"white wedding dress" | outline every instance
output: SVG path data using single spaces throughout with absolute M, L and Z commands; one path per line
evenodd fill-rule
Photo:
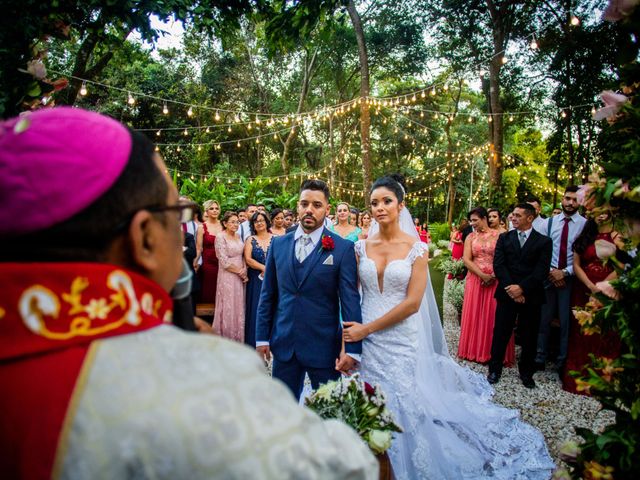
M 371 384 L 379 384 L 386 395 L 389 408 L 404 431 L 395 435 L 389 455 L 397 479 L 476 479 L 485 478 L 508 479 L 548 479 L 555 467 L 547 451 L 543 436 L 536 429 L 520 420 L 518 412 L 491 403 L 492 389 L 483 377 L 457 364 L 448 354 L 445 345 L 440 345 L 435 332 L 441 331 L 438 318 L 430 327 L 425 320 L 428 315 L 422 307 L 419 312 L 387 329 L 371 334 L 364 340 L 361 365 L 361 377 Z M 365 324 L 376 320 L 404 300 L 414 261 L 427 252 L 426 244 L 416 241 L 406 258 L 389 262 L 383 274 L 383 285 L 379 285 L 375 262 L 368 258 L 364 240 L 356 243 L 356 252 L 359 257 L 359 274 L 362 290 L 362 317 Z

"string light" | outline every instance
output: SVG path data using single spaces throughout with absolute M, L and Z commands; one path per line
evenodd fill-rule
M 131 93 L 129 93 L 127 103 L 132 106 L 135 105 L 136 101 L 134 97 L 133 97 Z
M 169 110 L 167 105 L 166 102 L 163 104 L 163 108 L 162 112 L 164 115 L 168 115 L 169 114 Z
M 503 55 L 500 60 L 503 65 L 507 63 L 509 61 L 507 56 L 505 55 Z
M 87 89 L 86 85 L 86 81 L 83 81 L 79 92 L 81 96 L 86 96 L 88 92 Z
M 539 47 L 538 43 L 535 37 L 536 36 L 534 36 L 529 46 L 533 50 L 537 50 Z
M 187 116 L 190 117 L 192 117 L 194 112 L 193 111 L 192 107 L 190 106 L 187 112 Z
M 571 25 L 574 26 L 578 26 L 580 25 L 580 21 L 578 17 L 574 15 L 572 15 L 570 22 Z

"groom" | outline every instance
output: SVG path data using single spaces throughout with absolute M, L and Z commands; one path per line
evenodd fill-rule
M 273 352 L 273 376 L 283 381 L 298 399 L 303 389 L 305 373 L 309 375 L 313 388 L 339 377 L 340 372 L 347 373 L 355 366 L 361 352 L 361 342 L 346 343 L 346 351 L 342 350 L 342 331 L 340 312 L 344 321 L 361 323 L 360 299 L 357 287 L 357 274 L 354 244 L 332 233 L 324 227 L 324 221 L 329 209 L 329 189 L 322 180 L 306 180 L 301 187 L 298 207 L 299 225 L 295 231 L 273 239 L 268 253 L 257 315 L 256 349 L 266 361 Z

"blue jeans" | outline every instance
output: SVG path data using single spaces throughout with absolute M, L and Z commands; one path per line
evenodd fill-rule
M 559 288 L 552 285 L 548 286 L 545 290 L 546 296 L 546 303 L 542 306 L 541 319 L 538 336 L 536 362 L 540 363 L 544 363 L 547 358 L 550 328 L 550 325 L 555 315 L 560 321 L 560 338 L 559 353 L 557 359 L 558 366 L 563 366 L 566 361 L 570 323 L 572 314 L 571 309 L 571 295 L 573 280 L 573 276 L 567 276 L 565 279 L 565 287 Z

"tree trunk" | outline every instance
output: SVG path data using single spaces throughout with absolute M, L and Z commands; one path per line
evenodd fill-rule
M 496 6 L 492 0 L 486 0 L 487 7 L 491 18 L 491 22 L 493 46 L 493 57 L 489 65 L 489 91 L 491 111 L 493 113 L 491 129 L 492 136 L 491 141 L 493 145 L 493 154 L 490 159 L 489 164 L 490 183 L 492 192 L 498 191 L 501 183 L 503 166 L 502 162 L 504 141 L 503 134 L 503 111 L 500 98 L 500 74 L 505 47 L 506 47 L 504 27 L 505 19 L 505 11 L 500 11 Z
M 296 117 L 292 120 L 292 126 L 284 143 L 283 144 L 283 152 L 281 158 L 281 166 L 284 174 L 288 175 L 290 170 L 289 161 L 288 161 L 292 145 L 297 135 L 297 116 L 302 112 L 309 88 L 309 85 L 313 72 L 315 61 L 317 57 L 317 51 L 315 51 L 309 61 L 308 55 L 305 57 L 304 72 L 299 101 L 296 113 Z
M 369 205 L 369 191 L 371 184 L 371 160 L 370 156 L 371 152 L 370 131 L 370 110 L 367 102 L 369 95 L 369 74 L 368 57 L 362 23 L 353 0 L 348 0 L 347 9 L 355 31 L 357 41 L 361 76 L 360 97 L 361 148 L 362 155 L 364 201 L 365 205 Z
M 453 143 L 453 140 L 451 136 L 451 127 L 459 108 L 459 103 L 463 84 L 463 80 L 458 80 L 458 88 L 454 100 L 454 108 L 451 117 L 449 118 L 445 127 L 445 133 L 447 140 L 447 156 L 450 162 L 449 177 L 449 188 L 447 222 L 451 227 L 453 217 L 455 194 L 456 196 L 455 186 L 453 181 L 454 177 Z

